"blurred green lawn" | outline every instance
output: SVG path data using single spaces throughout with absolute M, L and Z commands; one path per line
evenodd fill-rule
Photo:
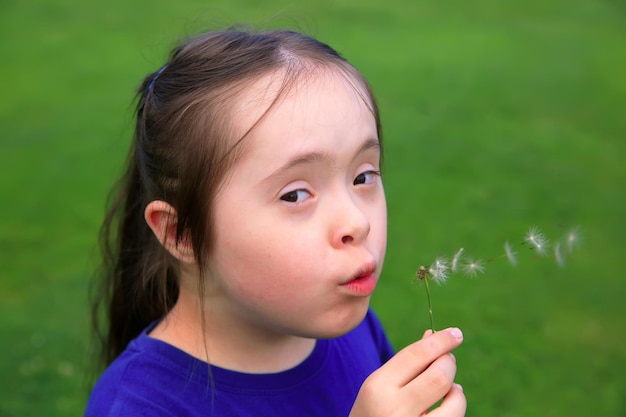
M 159 68 L 172 42 L 182 35 L 237 22 L 301 29 L 335 46 L 369 78 L 379 96 L 385 132 L 385 182 L 389 208 L 389 242 L 384 274 L 373 303 L 397 349 L 418 338 L 429 324 L 423 287 L 411 283 L 418 266 L 462 247 L 473 256 L 486 258 L 500 253 L 505 239 L 518 244 L 532 224 L 557 239 L 567 226 L 580 225 L 585 241 L 565 267 L 521 253 L 516 269 L 503 262 L 489 263 L 486 274 L 474 279 L 454 277 L 444 286 L 432 288 L 436 327 L 459 326 L 465 331 L 465 343 L 457 350 L 458 381 L 464 385 L 469 404 L 467 416 L 626 416 L 625 254 L 626 250 L 626 7 L 622 1 L 516 1 L 354 0 L 306 2 L 201 1 L 151 2 L 142 0 L 97 2 L 4 0 L 0 5 L 0 190 L 3 202 L 0 206 L 0 416 L 81 415 L 85 403 L 89 336 L 86 287 L 97 257 L 96 236 L 109 186 L 120 169 L 129 143 L 132 93 L 145 73 Z

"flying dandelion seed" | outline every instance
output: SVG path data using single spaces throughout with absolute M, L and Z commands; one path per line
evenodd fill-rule
M 508 260 L 511 265 L 515 266 L 517 265 L 517 261 L 516 252 L 513 251 L 509 242 L 507 241 L 506 241 L 504 246 L 505 250 L 505 253 Z
M 525 241 L 532 245 L 536 251 L 538 255 L 546 255 L 549 244 L 544 234 L 540 232 L 538 228 L 533 226 L 529 231 L 525 237 Z
M 496 257 L 475 260 L 466 254 L 464 248 L 459 248 L 450 259 L 441 255 L 429 266 L 419 266 L 415 280 L 423 282 L 426 293 L 430 323 L 430 328 L 435 332 L 431 294 L 429 281 L 444 284 L 450 276 L 458 272 L 469 278 L 473 278 L 485 272 L 486 264 L 506 257 L 512 266 L 518 265 L 517 252 L 513 251 L 513 247 L 509 241 L 504 241 L 504 253 L 500 252 Z M 577 226 L 568 230 L 564 237 L 553 244 L 553 253 L 556 262 L 560 267 L 564 267 L 569 253 L 581 243 L 580 238 L 579 227 Z M 529 230 L 521 243 L 530 247 L 536 254 L 535 258 L 545 258 L 547 254 L 553 255 L 550 250 L 551 245 L 547 238 L 537 227 L 533 226 Z
M 564 267 L 565 263 L 564 257 L 563 256 L 561 252 L 561 243 L 557 242 L 554 249 L 554 253 L 557 264 L 561 267 Z
M 459 260 L 461 259 L 461 256 L 464 250 L 464 248 L 460 248 L 455 254 L 453 257 L 451 264 L 451 272 L 457 272 Z
M 469 277 L 476 277 L 478 273 L 484 273 L 484 266 L 481 260 L 479 259 L 475 261 L 470 258 L 469 258 L 463 269 L 464 270 L 464 274 Z
M 428 271 L 431 276 L 432 281 L 440 284 L 445 282 L 448 277 L 448 265 L 447 260 L 443 257 L 438 257 L 435 261 L 431 266 Z
M 578 245 L 580 240 L 580 235 L 579 228 L 578 226 L 573 228 L 568 232 L 566 237 L 567 251 L 570 252 Z
M 437 257 L 434 263 L 435 267 L 439 269 L 444 269 L 444 270 L 448 269 L 448 262 L 446 258 L 442 256 L 442 257 Z

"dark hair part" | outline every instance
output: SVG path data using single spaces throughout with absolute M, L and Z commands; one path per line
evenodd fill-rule
M 323 68 L 339 69 L 360 94 L 375 116 L 380 141 L 381 133 L 378 109 L 370 87 L 361 74 L 329 46 L 299 33 L 288 31 L 254 32 L 238 28 L 209 33 L 193 38 L 174 49 L 165 67 L 145 78 L 137 93 L 136 126 L 125 173 L 118 182 L 109 204 L 109 209 L 101 229 L 102 264 L 91 292 L 92 318 L 103 364 L 108 365 L 125 349 L 126 345 L 154 320 L 164 317 L 177 300 L 179 289 L 177 260 L 162 246 L 144 220 L 144 211 L 148 203 L 155 200 L 163 200 L 175 208 L 177 217 L 176 245 L 183 239 L 191 243 L 198 267 L 202 270 L 213 242 L 212 201 L 237 157 L 243 137 L 234 138 L 234 118 L 229 109 L 249 84 L 270 73 L 284 74 L 283 91 L 303 74 Z M 203 290 L 203 281 L 199 278 L 198 287 Z

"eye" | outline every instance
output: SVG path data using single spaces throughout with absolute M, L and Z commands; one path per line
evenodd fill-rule
M 353 183 L 354 185 L 365 184 L 369 184 L 373 183 L 376 179 L 378 176 L 379 178 L 381 174 L 380 171 L 365 171 L 367 172 L 360 173 L 355 179 Z
M 301 202 L 308 197 L 310 197 L 311 194 L 307 191 L 303 189 L 299 189 L 297 190 L 291 191 L 284 194 L 280 197 L 281 200 L 286 202 L 293 203 L 297 203 Z

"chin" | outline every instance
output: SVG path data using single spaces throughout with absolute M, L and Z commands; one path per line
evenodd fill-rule
M 364 303 L 364 306 L 359 306 L 359 308 L 351 308 L 350 311 L 342 314 L 330 315 L 326 319 L 326 324 L 322 324 L 323 328 L 320 328 L 316 335 L 311 337 L 318 339 L 330 339 L 342 336 L 348 333 L 358 326 L 363 320 L 368 311 L 369 303 Z

